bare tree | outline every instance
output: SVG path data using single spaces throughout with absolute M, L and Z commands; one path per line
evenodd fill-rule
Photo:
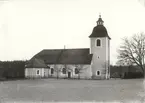
M 74 72 L 78 74 L 78 79 L 80 79 L 80 74 L 81 74 L 83 69 L 83 65 L 75 65 L 76 69 L 75 67 L 75 70 L 78 70 Z
M 106 79 L 109 79 L 108 75 L 110 74 L 110 68 L 109 61 L 105 61 L 102 65 L 103 69 L 104 67 L 105 69 L 104 71 L 106 75 Z
M 63 70 L 62 68 L 62 73 L 66 75 L 65 76 L 64 78 L 67 78 L 67 73 L 69 70 L 68 71 L 68 67 L 65 63 L 64 66 Z
M 54 65 L 54 69 L 57 74 L 57 80 L 59 77 L 59 73 L 61 72 L 61 68 L 58 68 L 60 67 L 56 65 L 59 64 L 59 63 L 61 59 L 62 53 L 63 55 L 64 50 L 61 50 L 60 54 L 59 54 L 55 64 Z
M 59 73 L 61 72 L 61 68 L 58 67 L 60 66 L 54 65 L 54 71 L 55 71 L 57 75 L 57 80 L 59 77 Z
M 143 72 L 144 74 L 144 78 L 145 76 L 145 69 L 144 64 L 145 48 L 145 34 L 143 33 L 139 33 L 141 34 L 136 34 L 130 38 L 127 38 L 127 37 L 123 39 L 123 43 L 120 47 L 118 51 L 119 53 L 119 54 L 118 58 L 121 63 L 122 61 L 122 64 L 127 65 L 133 65 L 135 64 L 139 66 Z
M 83 74 L 83 70 L 89 69 L 88 68 L 88 67 L 81 64 L 79 65 L 75 65 L 76 68 L 74 69 L 77 69 L 78 78 L 79 80 L 82 72 Z
M 142 6 L 143 5 L 145 8 L 145 0 L 138 0 Z

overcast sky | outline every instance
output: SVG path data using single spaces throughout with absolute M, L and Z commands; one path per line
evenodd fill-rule
M 6 0 L 4 1 L 0 1 L 0 60 L 23 60 L 30 59 L 34 55 L 40 51 L 44 49 L 52 49 L 63 48 L 65 44 L 67 48 L 89 48 L 90 44 L 88 36 L 92 33 L 93 27 L 96 26 L 96 22 L 98 19 L 100 12 L 104 21 L 104 25 L 107 29 L 108 33 L 111 38 L 111 63 L 114 64 L 117 60 L 117 53 L 116 51 L 119 46 L 121 42 L 121 38 L 125 36 L 130 36 L 136 33 L 145 32 L 145 7 L 138 2 L 138 0 Z

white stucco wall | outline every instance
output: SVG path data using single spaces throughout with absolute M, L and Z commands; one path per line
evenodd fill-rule
M 28 78 L 39 78 L 48 77 L 48 69 L 44 68 L 25 68 L 25 77 Z M 38 69 L 40 73 L 38 74 L 37 75 L 37 71 Z M 45 72 L 45 76 L 44 74 Z
M 77 74 L 75 74 L 75 68 L 81 68 L 80 78 L 91 79 L 92 75 L 92 72 L 91 65 L 86 65 L 80 64 L 76 65 L 70 64 L 65 65 L 61 64 L 50 64 L 47 66 L 50 66 L 50 69 L 40 68 L 25 68 L 25 77 L 28 78 L 40 78 L 49 77 L 47 78 L 52 77 L 57 77 L 57 69 L 58 71 L 58 77 L 61 78 L 68 78 L 68 72 L 71 72 L 71 78 L 78 78 L 79 75 Z M 66 74 L 63 74 L 62 71 L 63 68 L 67 68 L 67 70 Z M 54 74 L 51 74 L 51 68 L 55 69 L 54 70 Z M 37 71 L 38 69 L 40 72 L 40 73 L 38 76 Z
M 49 71 L 49 75 L 52 77 L 57 77 L 58 74 L 58 76 L 60 78 L 67 78 L 68 76 L 68 72 L 71 72 L 71 78 L 78 78 L 78 74 L 75 74 L 75 68 L 80 67 L 78 68 L 83 68 L 81 69 L 82 73 L 80 73 L 80 78 L 87 78 L 85 79 L 89 78 L 88 79 L 92 77 L 92 75 L 91 66 L 89 65 L 77 64 L 79 65 L 69 64 L 65 65 L 61 64 L 50 64 L 47 66 L 51 66 L 49 67 L 54 69 L 54 74 L 51 74 L 51 68 Z M 67 70 L 66 74 L 63 74 L 62 71 L 63 68 L 66 68 Z M 58 73 L 57 75 L 57 70 L 59 71 Z
M 110 39 L 108 42 L 108 65 L 109 69 L 108 67 L 108 73 L 107 77 L 110 78 Z
M 49 70 L 45 68 L 44 69 L 44 77 L 49 77 Z
M 108 62 L 110 58 L 109 57 L 109 49 L 110 51 L 109 45 L 110 47 L 109 42 L 109 38 L 107 37 L 103 37 L 99 38 L 90 38 L 90 53 L 93 54 L 92 63 L 91 67 L 92 69 L 92 73 L 93 77 L 95 77 L 97 79 L 105 79 L 107 77 L 108 73 L 108 67 L 109 63 Z M 96 40 L 99 39 L 101 40 L 101 46 L 99 47 L 96 46 Z M 96 72 L 99 70 L 101 73 L 101 75 L 99 76 L 96 75 Z

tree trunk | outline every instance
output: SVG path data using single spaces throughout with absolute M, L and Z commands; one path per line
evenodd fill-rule
M 145 72 L 143 68 L 143 78 L 145 78 Z
M 143 78 L 145 78 L 145 72 L 144 67 L 141 66 L 141 67 L 143 74 Z
M 78 79 L 80 79 L 80 73 L 78 73 Z
M 57 80 L 59 78 L 58 74 L 58 70 L 57 73 Z

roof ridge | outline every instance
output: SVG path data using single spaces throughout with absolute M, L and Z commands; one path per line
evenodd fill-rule
M 80 49 L 78 50 L 83 49 L 90 49 L 88 48 L 68 48 L 66 49 L 65 50 L 75 50 Z M 64 49 L 43 49 L 42 51 L 47 50 L 64 50 Z M 41 51 L 40 51 L 40 52 L 41 52 Z

